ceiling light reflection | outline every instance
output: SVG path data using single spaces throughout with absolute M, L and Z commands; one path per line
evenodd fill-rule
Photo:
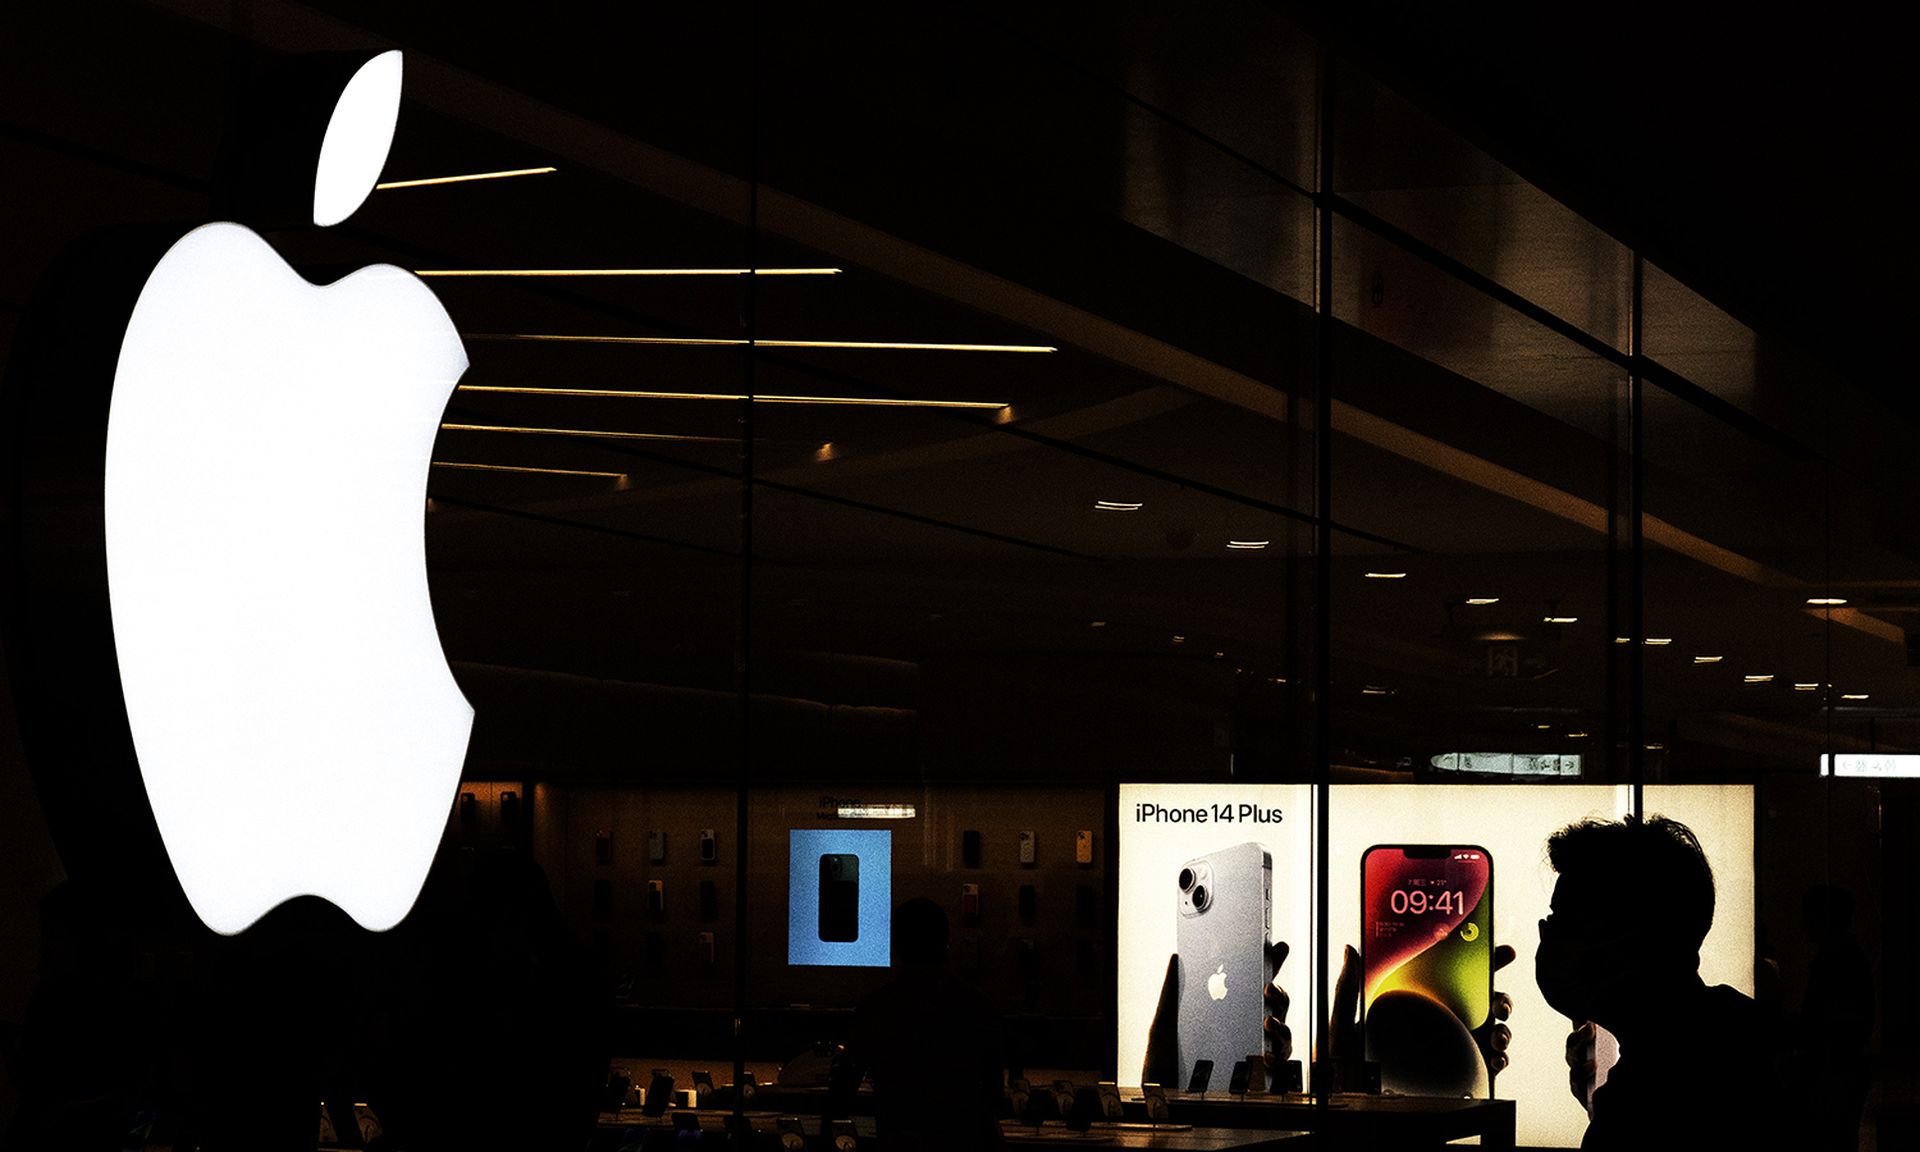
M 375 185 L 375 190 L 386 190 L 528 176 L 554 173 L 558 170 L 551 166 L 536 167 L 417 179 L 383 182 Z
M 524 269 L 417 269 L 414 274 L 421 277 L 460 278 L 548 278 L 701 277 L 780 276 L 832 276 L 842 274 L 843 269 L 831 267 L 806 268 L 802 267 L 782 268 L 624 268 Z
M 464 339 L 484 341 L 514 341 L 710 347 L 746 347 L 881 350 L 906 350 L 1023 353 L 1052 353 L 1059 350 L 1055 346 L 971 343 L 882 341 L 764 339 L 717 338 L 519 333 L 462 333 Z
M 836 396 L 742 394 L 738 393 L 699 393 L 635 390 L 494 385 L 459 385 L 457 390 L 482 393 L 526 395 L 545 395 L 595 398 L 740 402 L 747 400 L 768 404 L 796 404 L 996 410 L 1008 407 L 1007 402 L 989 401 L 934 400 Z
M 431 462 L 433 467 L 449 469 L 505 472 L 511 473 L 625 479 L 626 473 L 611 471 L 551 468 L 435 460 Z

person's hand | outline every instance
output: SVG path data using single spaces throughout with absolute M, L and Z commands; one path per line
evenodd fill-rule
M 1571 1092 L 1584 1111 L 1589 1111 L 1589 1100 L 1597 1074 L 1596 1049 L 1597 1039 L 1595 1025 L 1590 1022 L 1584 1022 L 1577 1025 L 1566 1038 L 1565 1057 L 1569 1071 L 1569 1085 Z
M 1365 1051 L 1359 1018 L 1364 967 L 1357 949 L 1346 945 L 1333 991 L 1329 1018 L 1327 1059 L 1335 1064 L 1361 1061 Z M 1142 1076 L 1143 1082 L 1162 1084 L 1172 1090 L 1180 1090 L 1178 1060 L 1179 956 L 1171 955 L 1149 1035 Z M 1288 943 L 1276 940 L 1269 948 L 1269 960 L 1275 975 L 1265 992 L 1267 1016 L 1263 1028 L 1265 1064 L 1269 1073 L 1294 1058 L 1293 1034 L 1287 1020 L 1291 997 L 1280 982 L 1280 968 L 1291 953 Z M 1507 1068 L 1512 998 L 1503 991 L 1493 991 L 1488 1022 L 1472 1033 L 1491 1075 Z M 1491 970 L 1496 973 L 1516 960 L 1516 951 L 1509 945 L 1494 948 Z
M 1149 1034 L 1142 1072 L 1142 1083 L 1157 1083 L 1172 1091 L 1183 1091 L 1178 1056 L 1178 1025 L 1180 974 L 1180 957 L 1175 954 L 1170 956 Z M 1263 1027 L 1263 1063 L 1269 1071 L 1291 1059 L 1293 1048 L 1292 1032 L 1285 1022 L 1291 999 L 1277 981 L 1278 970 L 1290 953 L 1289 944 L 1277 940 L 1268 946 L 1268 963 L 1277 975 L 1264 991 L 1266 1015 Z
M 1495 1075 L 1506 1068 L 1509 1062 L 1508 1051 L 1511 1041 L 1511 1031 L 1506 1022 L 1511 1017 L 1513 1005 L 1510 995 L 1496 989 L 1492 995 L 1488 1022 L 1472 1032 L 1485 1060 L 1489 1075 Z M 1492 972 L 1496 974 L 1515 960 L 1516 952 L 1512 946 L 1500 945 L 1494 949 L 1492 957 Z
M 1329 1051 L 1327 1058 L 1336 1064 L 1363 1059 L 1365 1050 L 1360 1027 L 1360 998 L 1363 975 L 1360 955 L 1352 946 L 1343 949 L 1342 965 L 1334 990 L 1329 1025 Z M 1492 994 L 1488 1021 L 1471 1033 L 1481 1051 L 1490 1075 L 1503 1071 L 1509 1063 L 1508 1051 L 1511 1041 L 1511 1030 L 1506 1022 L 1512 1014 L 1512 998 L 1506 993 L 1496 989 Z M 1516 960 L 1516 950 L 1507 944 L 1494 948 L 1490 968 L 1495 974 Z

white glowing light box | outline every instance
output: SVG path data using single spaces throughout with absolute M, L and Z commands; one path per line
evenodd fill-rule
M 122 688 L 140 770 L 168 854 L 195 912 L 216 932 L 237 933 L 284 900 L 307 893 L 329 898 L 367 929 L 388 929 L 408 912 L 428 871 L 457 788 L 473 714 L 449 672 L 433 621 L 425 564 L 424 513 L 428 469 L 442 411 L 468 361 L 457 331 L 431 290 L 409 273 L 387 265 L 365 267 L 326 287 L 307 283 L 249 228 L 213 222 L 186 234 L 155 266 L 133 310 L 117 363 L 106 437 L 105 518 L 109 594 Z M 357 205 L 378 177 L 398 100 L 399 55 L 375 57 L 349 84 L 322 150 L 316 208 Z

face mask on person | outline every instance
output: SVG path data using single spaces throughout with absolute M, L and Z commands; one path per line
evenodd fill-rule
M 1619 988 L 1632 982 L 1638 965 L 1624 937 L 1595 942 L 1571 939 L 1544 919 L 1541 923 L 1541 941 L 1535 955 L 1535 979 L 1544 999 L 1555 1011 L 1577 1022 L 1593 1020 L 1596 1012 L 1603 1013 L 1615 1002 Z

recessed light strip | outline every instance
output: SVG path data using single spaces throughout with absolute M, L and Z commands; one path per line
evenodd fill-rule
M 549 269 L 415 269 L 415 275 L 422 277 L 461 278 L 554 278 L 693 277 L 788 276 L 832 276 L 842 274 L 844 270 L 836 267 L 782 267 L 778 268 L 603 268 Z
M 558 170 L 551 166 L 536 167 L 407 180 L 383 182 L 375 185 L 375 190 L 386 190 L 528 176 L 554 173 Z
M 1132 512 L 1140 510 L 1144 505 L 1140 502 L 1126 502 L 1102 500 L 1096 500 L 1094 504 L 1095 511 Z
M 791 395 L 752 395 L 729 393 L 694 393 L 606 389 L 481 385 L 458 385 L 458 391 L 526 395 L 548 395 L 602 398 L 736 402 L 751 399 L 757 403 L 780 404 L 801 404 L 993 410 L 1007 408 L 1006 402 Z
M 738 444 L 739 438 L 729 437 L 618 431 L 452 423 L 441 423 L 442 430 L 547 435 L 634 440 Z
M 795 348 L 1028 353 L 1054 353 L 1058 347 L 1040 345 L 873 341 L 763 339 L 756 340 L 713 338 L 521 333 L 463 333 L 465 339 L 570 343 L 591 343 L 709 347 L 742 347 L 751 345 L 774 348 Z
M 564 469 L 435 460 L 432 467 L 463 470 L 493 471 L 500 472 L 618 479 L 624 478 L 626 474 L 621 472 L 593 470 Z
M 1237 550 L 1262 550 L 1269 546 L 1270 540 L 1229 540 L 1226 545 L 1228 549 Z

